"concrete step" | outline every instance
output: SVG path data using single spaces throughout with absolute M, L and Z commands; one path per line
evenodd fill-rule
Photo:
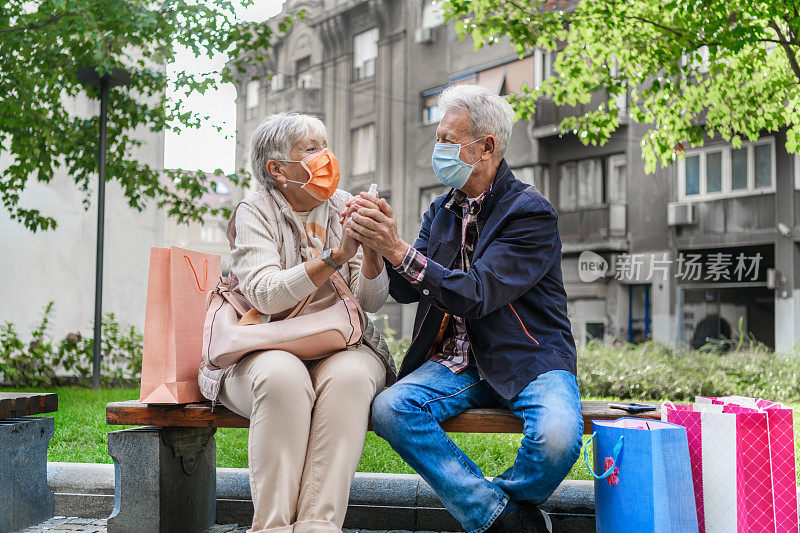
M 344 527 L 369 530 L 450 531 L 460 531 L 461 527 L 444 507 L 429 485 L 416 474 L 357 473 L 351 489 L 349 506 Z M 106 464 L 50 462 L 48 466 L 48 485 L 55 495 L 55 514 L 59 516 L 92 518 L 105 518 L 109 516 L 114 504 L 114 465 Z M 593 483 L 588 481 L 565 481 L 542 508 L 549 512 L 558 531 L 565 533 L 593 532 L 595 527 L 594 514 Z M 217 524 L 250 524 L 253 511 L 247 469 L 217 468 Z

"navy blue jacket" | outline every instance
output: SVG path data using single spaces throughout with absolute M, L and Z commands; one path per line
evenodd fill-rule
M 469 272 L 449 269 L 461 247 L 462 214 L 445 207 L 453 194 L 452 190 L 436 199 L 425 213 L 418 238 L 412 246 L 428 258 L 425 276 L 419 286 L 414 286 L 387 264 L 390 281 L 390 294 L 400 303 L 419 302 L 412 342 L 401 366 L 399 378 L 409 374 L 423 363 L 439 331 L 445 312 L 464 318 L 469 341 L 478 366 L 488 383 L 505 398 L 511 399 L 539 375 L 551 370 L 565 370 L 576 374 L 576 350 L 567 313 L 567 300 L 561 273 L 561 243 L 557 226 L 557 215 L 551 204 L 539 192 L 517 180 L 503 159 L 490 190 L 484 198 L 477 220 L 478 238 Z

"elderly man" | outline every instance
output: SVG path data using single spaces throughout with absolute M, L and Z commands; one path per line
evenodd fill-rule
M 390 263 L 390 294 L 401 303 L 419 302 L 413 339 L 400 371 L 400 381 L 373 400 L 372 426 L 435 490 L 444 504 L 469 533 L 494 532 L 551 531 L 550 519 L 537 506 L 550 496 L 577 460 L 582 442 L 581 402 L 576 377 L 576 351 L 566 310 L 566 298 L 561 271 L 561 245 L 554 208 L 539 192 L 516 179 L 503 157 L 512 130 L 513 110 L 504 99 L 478 86 L 460 85 L 447 88 L 438 101 L 444 114 L 438 127 L 432 162 L 435 175 L 452 190 L 434 201 L 425 214 L 418 238 L 411 247 L 400 238 L 391 208 L 385 201 L 363 193 L 351 206 L 349 234 L 379 253 Z M 506 407 L 524 421 L 524 435 L 514 465 L 490 481 L 440 427 L 439 423 L 469 408 Z

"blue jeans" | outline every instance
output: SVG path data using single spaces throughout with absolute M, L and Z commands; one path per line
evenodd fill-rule
M 377 396 L 373 402 L 372 423 L 375 433 L 387 440 L 394 450 L 431 485 L 445 506 L 469 533 L 481 533 L 489 527 L 506 506 L 508 500 L 542 503 L 551 495 L 579 457 L 582 441 L 583 425 L 579 390 L 575 376 L 566 371 L 556 370 L 540 375 L 515 397 L 508 401 L 494 391 L 488 383 L 480 378 L 477 368 L 473 365 L 456 375 L 441 364 L 429 361 Z M 448 437 L 438 424 L 468 408 L 506 407 L 523 420 L 523 438 L 513 466 L 489 482 L 477 465 Z

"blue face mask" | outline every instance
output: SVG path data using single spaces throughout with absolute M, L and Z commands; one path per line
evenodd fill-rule
M 459 156 L 461 149 L 482 140 L 483 137 L 471 142 L 463 145 L 448 143 L 436 143 L 433 151 L 432 160 L 433 170 L 437 177 L 445 186 L 453 188 L 460 188 L 464 186 L 468 180 L 475 166 L 480 159 L 472 164 L 467 163 L 461 160 Z

